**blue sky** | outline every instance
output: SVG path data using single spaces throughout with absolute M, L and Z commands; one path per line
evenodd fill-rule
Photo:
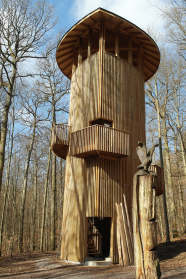
M 79 20 L 86 15 L 99 7 L 101 7 L 119 15 L 125 18 L 138 26 L 142 29 L 146 31 L 148 27 L 154 28 L 155 32 L 158 31 L 161 33 L 164 33 L 163 25 L 163 21 L 161 17 L 161 12 L 155 7 L 155 3 L 160 9 L 165 4 L 165 0 L 49 0 L 50 3 L 55 5 L 55 8 L 59 18 L 58 28 L 61 28 L 66 31 L 70 28 Z

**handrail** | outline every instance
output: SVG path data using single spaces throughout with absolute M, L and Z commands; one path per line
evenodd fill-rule
M 53 124 L 52 131 L 52 145 L 55 144 L 69 145 L 70 131 L 70 126 L 65 124 L 55 124 L 54 126 Z
M 121 130 L 105 126 L 98 125 L 96 124 L 71 133 L 71 148 L 70 148 L 72 156 L 76 156 L 75 155 L 93 151 L 102 152 L 106 154 L 112 153 L 120 155 L 124 155 L 128 156 L 129 154 L 129 133 Z

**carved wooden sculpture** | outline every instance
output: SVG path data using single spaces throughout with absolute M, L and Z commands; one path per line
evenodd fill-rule
M 151 163 L 147 152 L 146 163 L 142 163 L 144 170 L 142 169 L 134 175 L 133 186 L 133 222 L 134 244 L 134 250 L 136 273 L 136 279 L 153 279 L 161 277 L 161 273 L 159 263 L 158 255 L 156 250 L 157 246 L 156 215 L 156 197 L 157 177 L 157 173 L 152 171 L 148 173 L 148 168 Z M 137 154 L 146 152 L 146 146 L 140 142 L 140 146 L 137 149 Z M 155 147 L 154 145 L 150 152 L 150 157 L 154 151 Z M 140 152 L 140 148 L 143 148 Z

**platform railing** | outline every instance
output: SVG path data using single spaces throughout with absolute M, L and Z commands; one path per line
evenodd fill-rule
M 68 145 L 69 145 L 70 131 L 70 127 L 69 125 L 61 124 L 55 124 L 54 126 L 53 124 L 52 131 L 52 141 L 51 145 L 55 144 Z
M 111 154 L 115 154 L 117 156 L 129 156 L 129 133 L 125 131 L 105 126 L 97 125 L 93 125 L 77 131 L 72 133 L 71 134 L 70 152 L 71 156 L 77 156 L 81 154 L 83 158 L 83 154 L 87 155 L 93 153 Z

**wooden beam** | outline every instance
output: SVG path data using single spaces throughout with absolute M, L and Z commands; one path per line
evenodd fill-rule
M 73 37 L 79 38 L 80 35 L 68 35 L 68 38 L 75 38 Z M 84 33 L 84 32 L 83 31 L 83 33 Z
M 119 28 L 117 28 L 115 35 L 115 56 L 119 57 Z
M 55 58 L 59 59 L 67 55 L 72 53 L 72 50 L 71 50 L 67 52 L 62 54 Z M 68 47 L 68 49 L 69 49 L 69 48 Z
M 129 45 L 128 58 L 128 63 L 132 65 L 132 36 L 129 37 L 129 43 L 128 41 Z
M 62 46 L 61 50 L 59 47 L 58 51 L 60 55 L 60 52 L 68 49 L 68 51 L 71 47 L 72 49 L 74 45 L 73 44 L 69 46 L 63 48 Z M 61 56 L 57 57 L 57 58 L 61 58 L 59 57 Z
M 155 67 L 157 67 L 157 64 L 153 64 L 155 63 L 145 57 L 145 59 L 144 60 L 151 64 Z
M 88 51 L 87 58 L 89 58 L 92 54 L 92 28 L 89 29 L 88 45 Z
M 104 61 L 105 45 L 105 24 L 104 20 L 101 20 L 100 25 L 100 30 L 99 47 L 100 56 L 99 69 L 99 90 L 98 107 L 98 117 L 101 117 L 101 107 L 102 91 L 102 87 L 103 67 Z
M 105 23 L 103 19 L 100 23 L 101 23 L 100 33 L 99 46 L 100 51 L 103 52 L 105 51 Z
M 71 60 L 72 56 L 71 54 L 69 57 L 64 60 L 59 62 L 58 65 L 60 65 L 64 63 L 69 60 Z
M 70 40 L 72 41 L 62 42 L 60 45 L 60 46 L 72 43 L 75 43 L 77 41 L 75 40 Z M 59 47 L 58 49 L 60 49 Z
M 72 70 L 72 74 L 75 72 L 76 68 L 76 50 L 74 47 L 73 54 L 73 59 Z
M 80 25 L 90 28 L 90 25 L 86 24 L 83 22 L 81 22 Z
M 133 28 L 135 27 L 131 26 L 124 29 L 127 33 L 128 30 L 135 29 Z
M 157 52 L 151 49 L 147 48 L 144 46 L 143 45 L 143 49 L 148 51 L 149 52 L 153 53 L 157 55 Z
M 79 40 L 79 48 L 78 61 L 78 67 L 82 62 L 82 46 L 83 40 L 81 37 Z
M 138 47 L 138 69 L 140 72 L 141 74 L 142 70 L 142 47 L 140 44 Z
M 145 54 L 154 60 L 158 61 L 159 63 L 159 58 L 157 58 L 145 51 L 144 50 L 144 54 Z
M 94 20 L 90 15 L 90 19 L 95 23 L 98 21 Z
M 64 71 L 73 64 L 72 63 L 71 61 L 68 65 L 67 63 L 67 67 L 66 65 L 64 69 L 63 67 L 63 71 Z M 58 65 L 60 65 L 59 63 Z
M 155 72 L 151 69 L 144 63 L 144 67 L 148 68 L 146 69 L 148 70 L 152 73 L 153 73 Z

